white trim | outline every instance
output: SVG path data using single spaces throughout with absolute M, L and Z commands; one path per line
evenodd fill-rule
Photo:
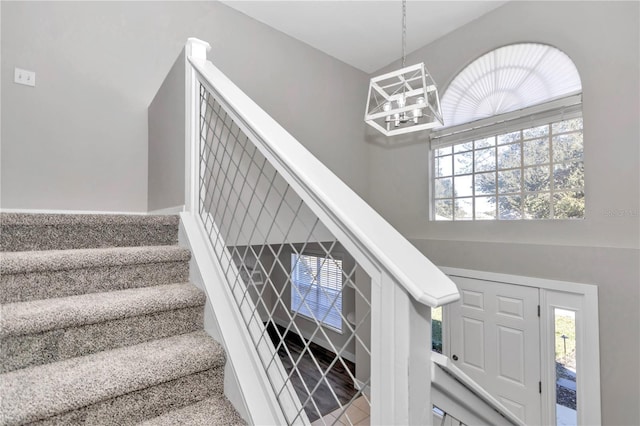
M 199 133 L 200 107 L 199 92 L 200 88 L 196 74 L 196 72 L 189 62 L 189 58 L 196 58 L 205 62 L 207 58 L 207 52 L 212 48 L 207 42 L 191 37 L 188 40 L 185 46 L 185 183 L 185 207 L 184 211 L 193 211 L 198 204 L 198 192 L 197 194 L 199 171 L 199 150 L 197 149 L 199 142 Z
M 574 94 L 567 97 L 522 109 L 458 125 L 435 130 L 430 133 L 431 149 L 441 148 L 502 133 L 507 133 L 521 129 L 582 116 L 582 94 Z
M 543 420 L 554 425 L 556 421 L 556 384 L 554 330 L 554 308 L 567 309 L 575 312 L 576 336 L 576 350 L 577 378 L 576 382 L 577 404 L 577 425 L 601 425 L 600 372 L 598 308 L 592 299 L 583 294 L 569 292 L 549 290 L 541 290 L 541 346 L 543 350 L 541 359 L 543 383 L 543 395 L 547 396 L 543 401 Z
M 490 408 L 506 419 L 511 424 L 524 426 L 523 422 L 494 397 L 453 363 L 447 356 L 431 351 L 432 375 L 436 387 L 446 387 L 445 383 L 441 383 L 443 377 L 438 374 L 439 368 L 452 378 L 466 388 Z M 472 413 L 480 414 L 485 408 L 481 405 L 477 404 L 472 400 L 465 401 L 472 409 Z M 450 413 L 455 417 L 457 413 Z M 454 389 L 448 389 L 450 392 Z
M 169 215 L 178 214 L 186 210 L 184 205 L 178 205 L 180 206 L 176 206 L 160 209 L 149 211 L 148 214 L 153 215 Z
M 565 281 L 545 279 L 532 277 L 490 272 L 449 267 L 441 266 L 440 269 L 449 276 L 456 276 L 504 283 L 525 286 L 534 287 L 542 289 L 582 294 L 597 298 L 597 286 L 590 284 L 577 283 Z
M 261 364 L 257 350 L 253 344 L 225 280 L 225 276 L 206 238 L 201 226 L 192 213 L 185 212 L 180 215 L 187 239 L 204 284 L 205 290 L 208 295 L 208 300 L 212 307 L 220 332 L 222 343 L 227 353 L 227 362 L 231 364 L 234 373 L 242 391 L 242 395 L 253 424 L 285 424 L 286 422 L 264 369 Z
M 97 211 L 85 210 L 43 209 L 12 209 L 2 208 L 0 211 L 2 213 L 15 213 L 38 214 L 57 214 L 80 215 L 87 215 L 91 214 L 98 215 L 140 215 L 142 216 L 152 214 L 148 212 L 133 212 L 111 211 Z
M 513 275 L 448 267 L 439 267 L 447 275 L 536 288 L 540 289 L 540 302 L 541 312 L 540 316 L 541 380 L 543 384 L 542 417 L 548 424 L 555 424 L 555 368 L 550 367 L 555 364 L 555 357 L 551 355 L 552 347 L 550 341 L 553 337 L 553 321 L 550 317 L 552 309 L 549 309 L 550 303 L 558 305 L 555 300 L 564 296 L 578 300 L 572 304 L 564 304 L 566 308 L 576 311 L 576 337 L 579 369 L 577 386 L 578 398 L 578 424 L 600 425 L 601 421 L 600 353 L 599 334 L 598 288 L 596 285 Z M 450 333 L 449 320 L 449 310 L 445 307 L 443 311 L 443 332 L 443 353 L 447 353 Z

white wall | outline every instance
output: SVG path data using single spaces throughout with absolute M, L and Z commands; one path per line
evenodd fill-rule
M 512 2 L 410 54 L 407 64 L 424 61 L 442 90 L 469 63 L 486 52 L 507 44 L 526 41 L 547 43 L 561 49 L 571 57 L 581 74 L 583 90 L 586 191 L 586 218 L 578 221 L 450 222 L 429 222 L 428 144 L 424 138 L 416 144 L 390 148 L 370 144 L 370 201 L 376 209 L 438 265 L 457 267 L 597 284 L 599 292 L 603 424 L 618 425 L 637 424 L 639 393 L 639 266 L 640 222 L 639 127 L 639 4 L 635 2 Z M 613 217 L 606 214 L 611 210 L 622 213 Z
M 188 38 L 194 36 L 210 42 L 213 46 L 209 58 L 239 86 L 357 192 L 364 194 L 366 187 L 366 146 L 362 139 L 363 100 L 367 89 L 367 77 L 364 73 L 216 2 L 2 2 L 1 42 L 2 54 L 2 208 L 102 210 L 109 211 L 147 211 L 147 108 Z M 13 84 L 14 66 L 36 71 L 37 86 L 33 88 Z M 342 104 L 358 107 L 341 109 Z

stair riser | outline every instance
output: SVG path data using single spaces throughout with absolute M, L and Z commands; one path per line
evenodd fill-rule
M 189 266 L 187 261 L 183 262 L 169 262 L 146 264 L 86 268 L 61 271 L 37 272 L 10 274 L 1 274 L 0 279 L 0 303 L 10 303 L 92 293 L 143 287 L 189 281 Z
M 55 330 L 29 335 L 4 337 L 0 342 L 0 373 L 11 371 L 31 366 L 44 364 L 115 348 L 136 344 L 147 341 L 191 332 L 202 328 L 203 318 L 203 305 L 182 309 L 178 309 L 94 324 Z
M 159 415 L 166 412 L 192 404 L 213 395 L 221 395 L 224 390 L 224 368 L 216 368 L 167 382 L 138 391 L 133 392 L 73 411 L 52 417 L 33 423 L 35 425 L 48 425 L 75 424 L 112 426 L 136 423 Z
M 114 224 L 110 225 L 85 226 L 81 225 L 3 225 L 0 237 L 0 250 L 7 251 L 61 250 L 68 249 L 163 245 L 177 245 L 178 225 L 136 225 Z

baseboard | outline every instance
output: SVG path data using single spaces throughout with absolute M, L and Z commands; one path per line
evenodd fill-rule
M 160 209 L 149 211 L 148 214 L 153 215 L 169 215 L 178 214 L 184 211 L 184 205 L 180 205 L 176 206 Z
M 359 390 L 363 390 L 364 395 L 365 393 L 370 399 L 370 385 L 366 385 L 361 380 L 355 379 L 354 380 L 354 387 Z
M 314 343 L 320 346 L 329 351 L 333 352 L 330 344 L 326 340 L 322 338 L 317 335 L 312 339 L 310 339 L 311 335 L 307 332 L 301 330 L 303 335 L 302 337 L 306 339 L 306 340 L 310 340 Z M 341 355 L 342 357 L 355 364 L 355 355 L 348 351 L 343 351 Z M 276 324 L 284 328 L 288 328 L 288 322 L 282 320 L 278 318 L 273 318 Z
M 50 214 L 87 215 L 91 214 L 98 215 L 146 215 L 150 213 L 144 212 L 133 212 L 111 211 L 99 211 L 85 210 L 43 209 L 14 209 L 0 208 L 0 213 L 15 213 L 38 214 Z

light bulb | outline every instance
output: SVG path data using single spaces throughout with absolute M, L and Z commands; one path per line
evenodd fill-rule
M 418 124 L 419 118 L 423 117 L 423 109 L 425 105 L 425 98 L 423 97 L 418 97 L 415 104 L 418 108 L 414 109 L 413 112 L 413 117 L 414 124 Z
M 390 115 L 387 115 L 385 118 L 386 126 L 388 132 L 390 129 L 390 125 L 392 120 Z M 390 102 L 386 102 L 383 106 L 384 113 L 385 112 L 387 112 L 391 110 L 391 104 Z

